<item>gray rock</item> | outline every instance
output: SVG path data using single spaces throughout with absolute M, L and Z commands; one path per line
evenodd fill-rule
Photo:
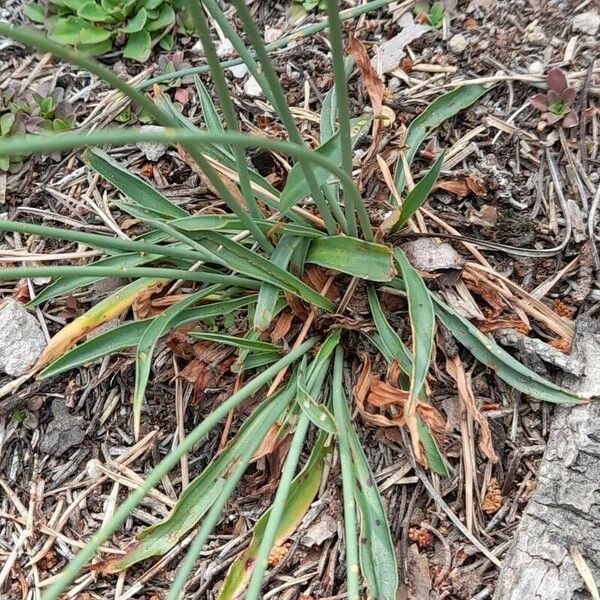
M 160 142 L 141 142 L 137 144 L 137 146 L 145 156 L 148 161 L 155 162 L 159 160 L 168 150 L 168 145 Z M 146 125 L 140 128 L 140 131 L 145 132 L 162 132 L 164 128 L 154 125 Z
M 34 365 L 46 346 L 46 340 L 38 320 L 13 299 L 7 299 L 0 308 L 0 371 L 14 377 L 22 376 Z
M 464 35 L 458 33 L 453 36 L 449 41 L 448 46 L 451 52 L 455 54 L 461 54 L 467 49 L 469 45 L 468 41 Z
M 248 69 L 246 65 L 242 63 L 243 64 L 235 65 L 233 66 L 228 68 L 228 69 L 236 79 L 240 79 L 244 77 L 248 72 Z
M 586 35 L 594 36 L 600 30 L 600 14 L 595 10 L 579 13 L 573 17 L 572 24 L 573 31 L 582 33 Z
M 461 269 L 464 264 L 464 260 L 450 244 L 446 243 L 439 243 L 431 238 L 420 238 L 402 245 L 409 261 L 415 269 L 427 272 L 450 269 Z
M 60 456 L 72 447 L 81 443 L 85 437 L 85 432 L 82 425 L 83 417 L 74 417 L 68 411 L 63 399 L 59 398 L 54 398 L 52 405 L 52 411 L 54 418 L 49 424 L 40 445 L 40 450 L 45 453 L 55 456 Z

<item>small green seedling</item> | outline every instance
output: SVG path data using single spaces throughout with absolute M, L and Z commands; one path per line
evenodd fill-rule
M 559 123 L 566 128 L 570 128 L 578 125 L 578 117 L 572 106 L 576 96 L 576 89 L 568 85 L 565 72 L 559 68 L 553 68 L 547 73 L 546 81 L 548 90 L 546 94 L 540 93 L 529 98 L 529 103 L 542 112 L 542 116 L 545 121 L 551 125 Z
M 423 2 L 418 2 L 413 9 L 414 13 L 417 17 L 417 19 L 427 24 L 436 29 L 442 28 L 445 13 L 444 12 L 444 8 L 442 2 L 435 2 L 431 5 L 425 1 Z

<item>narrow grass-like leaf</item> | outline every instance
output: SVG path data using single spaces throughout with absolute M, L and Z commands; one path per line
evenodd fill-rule
M 262 283 L 259 293 L 259 297 L 253 319 L 253 328 L 260 332 L 266 330 L 272 323 L 277 301 L 280 295 L 280 289 L 269 283 Z M 270 258 L 270 262 L 283 269 L 287 269 L 290 260 L 295 249 L 300 242 L 300 238 L 284 235 L 279 241 Z
M 152 318 L 139 321 L 127 322 L 90 339 L 64 354 L 44 369 L 40 374 L 40 378 L 47 378 L 95 361 L 103 357 L 138 345 L 144 333 L 152 321 Z M 198 307 L 188 308 L 179 313 L 170 324 L 170 328 L 174 329 L 187 323 L 228 314 L 238 309 L 246 306 L 256 301 L 258 295 L 250 295 L 242 298 L 217 302 Z
M 218 233 L 210 232 L 204 232 L 204 238 L 213 243 L 219 255 L 228 266 L 233 270 L 261 281 L 269 283 L 279 288 L 287 291 L 309 302 L 314 305 L 327 311 L 332 311 L 335 307 L 333 303 L 296 277 L 284 269 L 270 262 L 263 257 L 240 244 Z
M 368 292 L 368 298 L 372 316 L 378 333 L 368 339 L 382 352 L 388 364 L 396 360 L 403 372 L 410 377 L 412 373 L 412 356 L 396 332 L 388 322 L 382 310 L 375 290 L 369 285 Z M 427 464 L 433 471 L 443 476 L 449 476 L 448 468 L 440 452 L 434 437 L 427 426 L 417 413 L 416 418 L 420 441 L 423 447 Z M 420 402 L 428 403 L 423 389 L 419 398 Z
M 275 497 L 269 509 L 269 514 L 256 555 L 254 567 L 251 574 L 246 595 L 246 600 L 260 600 L 262 580 L 268 566 L 270 552 L 273 548 L 277 537 L 281 537 L 282 534 L 280 530 L 285 513 L 291 509 L 289 504 L 291 487 L 310 422 L 306 415 L 302 415 L 298 421 L 281 474 L 280 480 Z M 305 502 L 296 502 L 296 508 L 307 510 L 308 506 Z
M 385 350 L 384 354 L 388 362 L 396 360 L 405 374 L 409 376 L 412 374 L 412 358 L 410 353 L 398 334 L 389 323 L 384 314 L 373 286 L 368 286 L 368 299 L 372 317 L 377 330 L 377 334 L 381 344 L 376 344 L 380 347 L 383 346 Z
M 279 545 L 285 541 L 295 530 L 313 501 L 319 489 L 325 461 L 328 451 L 326 444 L 327 435 L 322 434 L 313 448 L 308 461 L 302 470 L 292 481 L 285 503 L 283 514 L 275 535 L 274 544 Z M 233 600 L 237 598 L 249 581 L 261 541 L 264 534 L 271 511 L 267 510 L 256 523 L 250 545 L 231 566 L 216 600 Z
M 72 277 L 74 278 L 59 279 L 48 285 L 32 300 L 26 305 L 31 308 L 37 306 L 48 300 L 65 295 L 79 288 L 91 286 L 93 284 L 102 279 L 102 277 Z M 159 257 L 155 255 L 142 256 L 138 254 L 119 254 L 94 261 L 91 265 L 98 266 L 112 267 L 121 266 L 133 266 L 142 265 L 155 260 Z
M 61 356 L 72 346 L 86 335 L 102 324 L 107 322 L 117 317 L 131 306 L 140 294 L 164 280 L 158 279 L 141 278 L 119 289 L 65 326 L 56 334 L 52 338 L 37 362 L 35 368 L 44 367 Z
M 392 251 L 390 247 L 384 245 L 344 236 L 332 236 L 312 241 L 305 261 L 371 281 L 386 282 L 391 281 L 396 274 Z
M 408 147 L 405 153 L 406 162 L 410 166 L 421 144 L 431 132 L 446 120 L 452 117 L 462 110 L 470 106 L 490 89 L 478 84 L 468 84 L 457 88 L 441 96 L 435 100 L 410 123 L 404 144 Z M 394 182 L 399 193 L 403 192 L 406 184 L 402 157 L 396 162 Z M 390 203 L 396 203 L 392 196 Z
M 239 363 L 237 370 L 234 370 L 233 365 L 231 370 L 234 372 L 239 372 L 259 368 L 273 363 L 280 359 L 282 355 L 280 352 L 258 352 L 254 353 L 247 353 Z
M 206 87 L 198 76 L 194 76 L 194 81 L 200 103 L 201 112 L 208 132 L 217 133 L 224 132 L 224 128 L 210 95 Z
M 204 214 L 176 220 L 169 223 L 171 226 L 185 232 L 190 233 L 205 231 L 218 231 L 224 233 L 235 233 L 246 230 L 243 224 L 235 215 L 221 214 Z M 283 235 L 287 234 L 303 238 L 318 238 L 325 237 L 324 232 L 313 228 L 293 223 L 276 222 L 264 219 L 256 221 L 257 225 L 266 233 L 271 234 L 279 234 Z
M 144 180 L 126 169 L 104 152 L 96 149 L 86 153 L 86 163 L 113 185 L 134 203 L 148 209 L 161 214 L 166 218 L 173 219 L 190 216 L 188 212 L 173 203 Z
M 400 268 L 407 292 L 412 335 L 412 365 L 410 391 L 409 399 L 406 405 L 405 414 L 408 415 L 413 413 L 419 395 L 424 386 L 431 359 L 435 327 L 435 318 L 433 306 L 429 292 L 423 280 L 417 272 L 410 264 L 401 249 L 395 248 L 395 256 Z
M 356 515 L 356 510 L 355 467 L 350 446 L 349 432 L 352 428 L 351 420 L 343 385 L 343 351 L 340 345 L 336 350 L 331 391 L 333 410 L 338 429 L 338 442 L 342 475 L 343 508 L 345 541 L 347 591 L 349 600 L 360 600 L 359 563 L 359 557 Z M 361 485 L 358 480 L 356 484 Z
M 192 331 L 188 334 L 195 339 L 210 341 L 220 344 L 231 346 L 239 349 L 243 349 L 258 352 L 277 352 L 281 354 L 283 349 L 271 343 L 249 339 L 245 337 L 240 337 L 208 332 L 196 331 Z
M 295 165 L 290 172 L 287 179 L 286 184 L 281 194 L 281 210 L 285 215 L 296 203 L 310 195 L 310 189 L 303 171 L 300 165 Z M 338 132 L 326 142 L 313 151 L 313 152 L 326 158 L 338 166 L 342 166 L 342 155 L 343 157 L 341 138 Z M 352 145 L 354 145 L 359 138 L 361 133 L 365 131 L 372 119 L 371 117 L 362 117 L 352 120 Z M 331 173 L 319 167 L 313 167 L 314 176 L 320 188 L 331 180 Z
M 152 556 L 164 555 L 193 527 L 197 524 L 210 508 L 224 488 L 226 469 L 247 454 L 250 448 L 253 452 L 257 436 L 260 441 L 275 422 L 287 402 L 280 393 L 279 397 L 261 404 L 244 423 L 236 435 L 225 448 L 184 490 L 169 515 L 158 523 L 143 530 L 136 536 L 137 542 L 125 555 L 110 560 L 103 564 L 103 570 L 110 573 L 118 572 Z
M 447 463 L 444 459 L 436 441 L 428 426 L 423 421 L 419 415 L 417 415 L 417 425 L 419 437 L 419 440 L 423 448 L 428 467 L 434 472 L 444 477 L 447 477 L 451 474 Z
M 360 512 L 361 523 L 359 553 L 361 570 L 366 580 L 369 591 L 369 597 L 379 600 L 397 600 L 398 572 L 394 548 L 384 507 L 373 475 L 357 435 L 351 424 L 347 413 L 347 427 L 349 443 L 353 459 L 352 465 L 357 484 L 355 488 L 355 500 Z
M 425 176 L 422 178 L 408 194 L 402 204 L 399 217 L 397 222 L 391 230 L 396 231 L 403 227 L 408 221 L 417 211 L 423 204 L 429 195 L 439 175 L 444 159 L 443 152 L 437 159 Z
M 310 420 L 316 426 L 326 432 L 332 434 L 336 432 L 337 428 L 333 416 L 325 404 L 316 402 L 308 390 L 305 371 L 301 369 L 298 375 L 297 384 L 297 402 L 303 412 Z
M 438 318 L 457 340 L 471 352 L 475 358 L 488 367 L 494 370 L 498 377 L 517 390 L 536 399 L 558 404 L 576 404 L 585 401 L 586 397 L 564 389 L 544 379 L 517 360 L 468 321 L 459 315 L 431 293 L 435 306 L 435 311 Z
M 337 107 L 335 89 L 335 85 L 325 94 L 322 105 L 320 117 L 320 139 L 322 145 L 334 136 L 337 126 Z M 346 57 L 344 61 L 345 73 L 346 81 L 351 74 L 354 63 L 353 57 Z
M 136 354 L 136 375 L 133 399 L 133 411 L 134 437 L 138 439 L 141 420 L 141 413 L 145 392 L 151 369 L 153 352 L 157 342 L 169 329 L 172 323 L 182 311 L 209 295 L 218 290 L 220 286 L 212 286 L 192 294 L 168 308 L 151 320 L 137 345 Z
M 317 340 L 311 337 L 254 378 L 213 410 L 182 440 L 180 444 L 171 450 L 117 509 L 113 515 L 68 564 L 46 593 L 46 600 L 57 600 L 60 595 L 92 557 L 97 550 L 117 529 L 128 517 L 150 490 L 160 482 L 162 477 L 176 465 L 184 454 L 188 452 L 219 422 L 230 412 L 265 385 L 282 370 L 301 358 L 314 346 Z M 220 515 L 220 507 L 215 503 L 203 523 L 204 532 L 207 538 Z M 238 481 L 232 476 L 228 479 L 222 495 L 229 485 L 232 492 Z M 244 461 L 240 461 L 240 478 L 245 468 Z M 289 388 L 289 394 L 286 399 L 286 404 L 292 396 L 295 390 Z M 280 396 L 284 396 L 288 390 L 284 390 Z M 191 569 L 196 557 L 192 557 Z M 211 514 L 215 506 L 218 510 Z M 262 438 L 257 438 L 258 445 Z

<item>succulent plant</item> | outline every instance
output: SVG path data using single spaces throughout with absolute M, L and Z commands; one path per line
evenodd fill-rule
M 15 88 L 9 88 L 0 97 L 0 138 L 5 138 L 18 133 L 56 133 L 70 129 L 74 123 L 74 115 L 71 105 L 64 97 L 64 89 L 59 87 L 52 89 L 46 84 L 42 84 L 33 94 L 22 96 L 18 96 Z M 22 166 L 25 155 L 0 157 L 0 171 L 17 172 Z M 51 155 L 53 159 L 57 159 L 61 156 L 59 152 Z
M 539 93 L 529 98 L 529 103 L 542 112 L 542 116 L 545 121 L 550 124 L 556 124 L 560 122 L 563 127 L 568 128 L 578 125 L 578 117 L 572 107 L 576 94 L 575 88 L 569 86 L 565 72 L 559 68 L 553 68 L 547 73 L 546 80 L 548 90 L 547 93 Z
M 48 29 L 49 37 L 60 43 L 75 46 L 92 55 L 103 55 L 115 48 L 122 47 L 123 56 L 143 63 L 149 58 L 152 48 L 156 44 L 167 50 L 171 48 L 173 41 L 170 32 L 176 25 L 188 34 L 190 25 L 186 13 L 182 8 L 182 0 L 48 0 L 50 1 L 28 4 L 25 8 L 25 13 L 32 21 L 42 24 Z

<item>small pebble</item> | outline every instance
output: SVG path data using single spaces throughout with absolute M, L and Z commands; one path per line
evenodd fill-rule
M 229 68 L 229 69 L 233 76 L 237 79 L 241 79 L 248 73 L 248 69 L 246 65 L 242 63 L 242 64 L 237 65 L 230 67 Z
M 544 73 L 544 64 L 540 61 L 534 61 L 529 65 L 528 69 L 528 73 L 532 75 L 540 75 Z
M 168 150 L 168 145 L 158 142 L 139 142 L 137 146 L 145 156 L 148 161 L 155 162 L 159 160 Z M 155 132 L 157 131 L 162 132 L 164 128 L 152 125 L 147 125 L 140 128 L 140 131 L 145 132 Z
M 262 90 L 255 78 L 251 75 L 248 79 L 244 84 L 243 88 L 245 93 L 250 96 L 257 97 L 262 95 Z
M 449 41 L 449 50 L 455 54 L 462 54 L 466 50 L 469 45 L 467 40 L 464 35 L 458 33 L 453 36 Z
M 592 36 L 596 35 L 600 28 L 600 14 L 595 10 L 584 12 L 574 16 L 572 22 L 572 27 L 573 31 Z
M 234 50 L 232 42 L 227 38 L 226 38 L 220 42 L 216 49 L 217 54 L 219 58 L 224 58 L 230 55 Z

